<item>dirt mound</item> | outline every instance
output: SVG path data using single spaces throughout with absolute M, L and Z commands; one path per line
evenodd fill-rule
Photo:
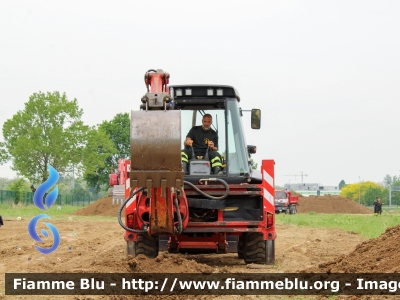
M 326 195 L 324 196 L 319 196 L 299 197 L 299 204 L 297 208 L 297 213 L 311 213 L 309 212 L 332 214 L 336 213 L 355 214 L 372 214 L 371 210 L 348 198 L 334 195 Z M 117 216 L 118 210 L 120 206 L 120 203 L 112 204 L 112 197 L 105 198 L 102 198 L 85 207 L 77 211 L 72 215 L 89 216 Z
M 380 236 L 376 238 L 368 240 L 358 245 L 352 252 L 347 255 L 344 255 L 331 262 L 321 264 L 317 267 L 307 270 L 308 271 L 319 273 L 383 273 L 400 273 L 400 251 L 397 250 L 400 248 L 400 225 L 389 228 Z
M 117 216 L 118 210 L 120 207 L 120 202 L 112 204 L 112 197 L 108 197 L 106 198 L 101 198 L 84 208 L 80 209 L 73 213 L 73 215 L 86 216 Z M 123 209 L 122 215 L 124 214 L 124 210 Z
M 331 195 L 326 195 L 324 196 L 319 196 L 299 197 L 299 204 L 297 208 L 297 213 L 307 213 L 312 212 L 330 214 L 340 213 L 351 214 L 372 214 L 373 212 L 369 209 L 350 199 L 341 196 Z
M 157 273 L 202 273 L 206 274 L 227 272 L 227 269 L 225 268 L 212 267 L 203 263 L 196 262 L 195 260 L 190 258 L 190 256 L 185 257 L 179 256 L 175 254 L 170 254 L 166 251 L 159 254 L 155 259 L 149 258 L 143 255 L 139 255 L 135 258 L 129 255 L 126 259 L 131 272 L 136 273 L 150 273 L 148 272 Z
M 60 244 L 57 250 L 45 256 L 35 249 L 33 240 L 21 233 L 26 232 L 30 219 L 10 217 L 5 218 L 2 212 L 5 225 L 0 228 L 1 241 L 7 241 L 0 244 L 0 283 L 0 299 L 12 299 L 4 295 L 6 273 L 116 273 L 174 273 L 183 274 L 198 273 L 206 275 L 224 273 L 241 274 L 262 273 L 294 273 L 306 268 L 316 268 L 320 265 L 337 259 L 339 253 L 346 254 L 354 250 L 356 246 L 362 243 L 365 239 L 357 235 L 337 229 L 299 227 L 292 225 L 277 225 L 278 238 L 276 242 L 276 264 L 258 269 L 259 265 L 246 265 L 243 259 L 239 259 L 236 253 L 174 253 L 160 252 L 157 258 L 153 259 L 140 255 L 135 258 L 126 255 L 126 243 L 124 239 L 124 231 L 115 219 L 97 220 L 71 217 L 65 220 L 57 219 L 52 222 L 60 232 Z M 84 299 L 102 300 L 110 299 L 212 299 L 210 295 L 198 296 L 172 296 L 166 295 L 144 296 L 110 296 L 104 295 L 76 296 L 65 296 L 59 295 L 57 300 Z M 19 297 L 17 299 L 50 300 L 56 299 L 54 295 L 47 296 L 43 295 L 33 296 Z M 229 300 L 240 299 L 235 295 L 227 295 L 214 298 Z M 240 296 L 241 299 L 262 299 L 267 298 L 262 296 Z M 39 225 L 38 229 L 48 227 Z M 273 299 L 281 299 L 281 295 Z

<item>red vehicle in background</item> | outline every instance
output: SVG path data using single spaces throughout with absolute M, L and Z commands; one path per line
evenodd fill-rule
M 295 214 L 297 213 L 298 197 L 299 196 L 293 196 L 290 191 L 284 190 L 275 190 L 275 212 L 278 213 L 284 213 Z

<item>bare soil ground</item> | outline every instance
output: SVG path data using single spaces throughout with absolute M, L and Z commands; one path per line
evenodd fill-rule
M 373 212 L 364 206 L 359 204 L 348 198 L 334 195 L 327 195 L 325 196 L 321 196 L 299 197 L 299 203 L 297 211 L 299 213 L 308 213 L 313 212 L 331 214 L 337 213 L 354 214 L 370 214 Z M 112 205 L 112 197 L 100 199 L 90 205 L 75 212 L 74 215 L 85 216 L 92 216 L 96 215 L 101 216 L 116 216 L 119 208 L 118 204 Z
M 29 235 L 27 229 L 29 220 L 4 219 L 4 226 L 0 228 L 0 299 L 139 299 L 131 296 L 92 296 L 88 297 L 56 296 L 4 296 L 4 274 L 16 272 L 42 273 L 94 273 L 98 272 L 107 273 L 234 273 L 289 273 L 305 271 L 312 272 L 400 272 L 400 238 L 400 226 L 388 229 L 382 236 L 368 241 L 354 233 L 335 229 L 308 228 L 285 225 L 277 225 L 276 256 L 276 265 L 266 266 L 247 265 L 233 253 L 225 254 L 170 254 L 162 251 L 155 260 L 140 256 L 136 258 L 126 257 L 125 242 L 123 238 L 124 230 L 119 226 L 117 219 L 101 221 L 87 220 L 73 215 L 64 220 L 55 220 L 51 223 L 56 226 L 61 236 L 61 244 L 55 252 L 45 256 L 39 253 L 34 247 L 34 242 Z M 115 217 L 118 206 L 112 206 L 110 197 L 96 201 L 91 205 L 77 212 L 75 215 L 103 214 L 107 211 Z M 316 212 L 317 205 L 301 200 L 300 205 L 304 213 L 308 204 Z M 323 201 L 335 201 L 334 207 L 343 200 L 335 197 Z M 209 299 L 205 296 L 184 296 L 188 299 Z M 240 296 L 218 296 L 219 299 L 236 299 Z M 167 298 L 172 299 L 182 299 L 165 296 L 154 296 L 149 299 Z M 260 298 L 262 296 L 247 296 L 248 299 Z M 379 299 L 374 296 L 367 299 Z M 101 205 L 102 209 L 97 208 Z
M 371 210 L 366 207 L 355 202 L 351 199 L 339 196 L 333 195 L 327 195 L 323 196 L 319 196 L 299 197 L 299 204 L 297 208 L 297 213 L 307 213 L 312 212 L 330 214 L 336 213 L 351 214 L 372 214 Z

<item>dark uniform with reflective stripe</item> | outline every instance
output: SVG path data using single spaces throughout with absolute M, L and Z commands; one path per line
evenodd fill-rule
M 214 143 L 214 147 L 218 148 L 218 136 L 217 132 L 210 128 L 209 130 L 205 130 L 200 126 L 194 126 L 189 132 L 186 137 L 192 138 L 193 142 L 193 149 L 196 157 L 200 156 L 204 157 L 207 151 L 208 146 L 208 142 L 211 141 Z M 222 167 L 222 162 L 220 154 L 216 151 L 209 150 L 208 154 L 212 169 L 213 168 L 218 167 Z M 182 161 L 188 163 L 191 158 L 192 160 L 192 151 L 191 147 L 187 146 L 182 150 Z

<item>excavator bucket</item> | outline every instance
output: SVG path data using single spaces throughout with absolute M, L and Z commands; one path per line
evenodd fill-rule
M 130 179 L 132 188 L 139 187 L 147 187 L 147 194 L 150 199 L 151 212 L 150 217 L 150 234 L 159 234 L 164 233 L 175 234 L 174 228 L 173 211 L 174 204 L 171 194 L 171 188 L 181 189 L 183 184 L 183 174 L 181 160 L 181 116 L 180 111 L 165 111 L 161 110 L 157 111 L 131 111 L 130 141 L 131 157 L 131 164 Z
M 130 174 L 131 182 L 131 187 L 146 187 L 148 184 L 148 179 L 152 181 L 152 187 L 161 187 L 161 179 L 166 180 L 166 186 L 181 188 L 183 183 L 183 176 L 181 158 L 181 116 L 180 111 L 131 111 L 130 139 L 131 159 L 131 170 Z

